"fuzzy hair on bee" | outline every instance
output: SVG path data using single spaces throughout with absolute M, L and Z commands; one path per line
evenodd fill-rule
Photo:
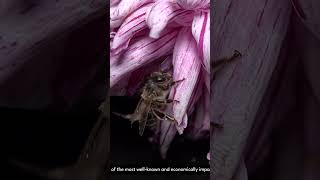
M 135 122 L 139 122 L 139 135 L 142 136 L 146 127 L 153 127 L 158 126 L 159 121 L 163 120 L 173 122 L 171 123 L 176 123 L 175 118 L 169 115 L 165 112 L 167 105 L 174 102 L 179 102 L 176 100 L 168 99 L 169 94 L 171 87 L 184 80 L 185 79 L 174 81 L 172 76 L 169 72 L 158 71 L 151 73 L 151 74 L 144 85 L 140 100 L 137 105 L 134 113 L 125 115 L 120 113 L 112 112 L 116 115 L 126 119 L 130 120 L 131 125 Z

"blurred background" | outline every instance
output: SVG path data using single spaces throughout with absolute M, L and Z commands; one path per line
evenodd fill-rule
M 108 72 L 105 54 L 106 48 L 107 14 L 105 1 L 88 1 L 84 2 L 80 0 L 64 2 L 44 0 L 38 1 L 5 0 L 0 2 L 0 113 L 2 125 L 0 126 L 1 138 L 1 164 L 3 168 L 0 179 L 46 179 L 38 177 L 15 166 L 8 161 L 17 160 L 47 170 L 59 167 L 70 166 L 76 163 L 83 148 L 100 114 L 99 107 L 106 97 L 107 78 Z M 78 170 L 79 177 L 73 179 L 95 179 L 84 176 L 85 171 Z M 77 174 L 70 171 L 69 174 Z

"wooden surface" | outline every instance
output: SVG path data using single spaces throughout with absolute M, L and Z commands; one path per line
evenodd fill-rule
M 234 50 L 239 50 L 242 54 L 242 58 L 237 62 L 226 67 L 221 74 L 212 84 L 212 120 L 218 123 L 222 123 L 224 127 L 221 129 L 214 129 L 211 139 L 211 179 L 216 180 L 230 180 L 236 172 L 242 158 L 245 145 L 260 104 L 278 59 L 283 40 L 286 34 L 291 12 L 291 6 L 290 1 L 286 0 L 282 1 L 272 0 L 255 0 L 251 1 L 241 0 L 236 1 L 232 0 L 217 2 L 214 8 L 211 42 L 212 47 L 213 61 L 223 58 L 231 56 Z

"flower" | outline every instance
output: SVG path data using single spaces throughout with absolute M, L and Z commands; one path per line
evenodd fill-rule
M 176 127 L 171 123 L 165 121 L 161 122 L 160 135 L 160 150 L 163 157 L 165 157 L 170 144 L 177 131 L 180 135 L 185 131 L 190 134 L 193 139 L 201 138 L 204 132 L 209 132 L 209 115 L 210 75 L 210 0 L 111 0 L 110 19 L 110 86 L 113 94 L 118 95 L 133 94 L 142 85 L 138 82 L 157 68 L 161 64 L 161 60 L 166 59 L 173 67 L 172 72 L 174 81 L 186 79 L 170 89 L 170 97 L 179 101 L 174 103 L 171 107 L 167 109 L 167 113 L 172 113 L 177 122 Z M 186 128 L 189 122 L 191 128 Z

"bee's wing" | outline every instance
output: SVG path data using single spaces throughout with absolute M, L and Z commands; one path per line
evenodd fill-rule
M 139 121 L 139 135 L 142 136 L 144 132 L 144 130 L 146 126 L 147 118 L 146 119 Z
M 117 113 L 118 112 L 114 112 L 112 113 L 125 119 L 127 119 L 131 121 L 131 123 L 132 123 L 141 119 L 141 115 L 143 115 L 140 113 L 143 113 L 143 105 L 144 107 L 143 99 L 141 98 L 137 106 L 136 107 L 135 112 L 131 114 L 126 114 L 128 115 Z
M 142 117 L 139 122 L 139 135 L 142 136 L 144 132 L 144 130 L 146 126 L 148 120 L 148 116 L 150 111 L 151 105 L 151 101 L 144 101 L 146 106 L 144 109 L 142 116 Z
M 143 110 L 143 109 L 142 105 L 144 100 L 143 99 L 142 97 L 138 103 L 138 105 L 137 105 L 134 113 L 137 113 L 135 114 L 142 112 Z

